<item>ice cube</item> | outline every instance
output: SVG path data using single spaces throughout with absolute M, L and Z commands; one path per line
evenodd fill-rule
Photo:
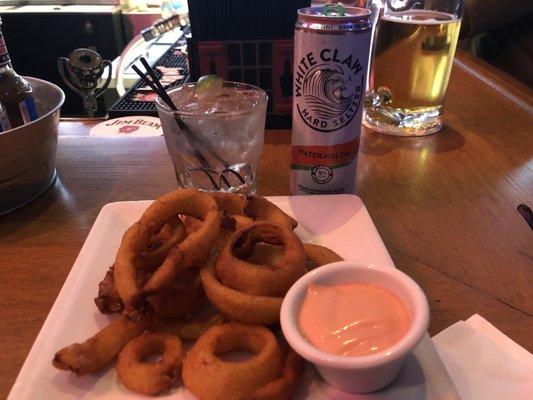
M 206 93 L 198 94 L 203 89 L 197 90 L 196 85 L 192 86 L 184 86 L 173 92 L 171 96 L 178 109 L 184 112 L 200 115 L 207 115 L 212 114 L 216 115 L 223 114 L 229 114 L 225 117 L 244 111 L 251 110 L 264 99 L 264 94 L 256 90 L 251 90 L 244 88 L 236 87 L 219 87 L 217 94 L 215 90 L 207 89 Z

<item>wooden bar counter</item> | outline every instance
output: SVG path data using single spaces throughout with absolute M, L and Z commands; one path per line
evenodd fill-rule
M 455 62 L 446 102 L 445 127 L 440 133 L 425 138 L 411 139 L 389 137 L 365 131 L 360 151 L 358 174 L 358 193 L 366 205 L 396 265 L 420 283 L 429 298 L 431 309 L 430 334 L 435 334 L 457 321 L 478 313 L 531 352 L 533 347 L 533 232 L 515 209 L 521 203 L 533 204 L 533 95 L 530 89 L 464 53 L 459 53 Z M 99 211 L 106 203 L 128 200 L 152 199 L 176 187 L 174 173 L 162 138 L 96 138 L 87 136 L 91 123 L 63 121 L 61 125 L 57 162 L 59 178 L 55 186 L 37 200 L 22 209 L 0 218 L 0 283 L 1 287 L 0 354 L 0 398 L 6 397 Z M 267 134 L 258 175 L 260 195 L 289 195 L 290 130 L 269 130 Z

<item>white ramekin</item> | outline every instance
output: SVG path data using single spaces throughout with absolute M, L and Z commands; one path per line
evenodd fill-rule
M 305 359 L 314 364 L 321 376 L 332 386 L 344 391 L 355 393 L 365 393 L 375 391 L 389 384 L 398 375 L 406 355 L 417 345 L 427 330 L 429 319 L 429 309 L 426 297 L 420 287 L 408 276 L 395 268 L 375 266 L 371 263 L 358 261 L 342 261 L 323 266 L 308 273 L 299 279 L 290 289 L 284 299 L 281 309 L 280 320 L 283 333 L 290 346 Z M 320 350 L 308 342 L 300 332 L 298 324 L 298 315 L 308 287 L 310 283 L 324 284 L 359 283 L 369 283 L 389 290 L 395 294 L 403 301 L 409 312 L 411 319 L 411 326 L 406 335 L 396 344 L 383 352 L 365 356 L 343 356 L 330 354 Z

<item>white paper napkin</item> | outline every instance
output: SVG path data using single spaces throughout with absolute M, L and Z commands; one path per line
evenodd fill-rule
M 533 355 L 510 339 L 483 318 L 476 314 L 467 320 L 458 322 L 433 337 L 433 343 L 463 400 L 524 400 L 533 399 Z

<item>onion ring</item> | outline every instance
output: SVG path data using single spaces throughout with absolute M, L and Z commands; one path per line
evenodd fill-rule
M 150 297 L 150 302 L 154 309 L 156 316 L 168 319 L 176 319 L 186 317 L 198 309 L 204 303 L 205 297 L 202 285 L 196 270 L 186 270 L 179 273 L 168 290 Z
M 158 329 L 174 334 L 185 340 L 196 340 L 205 332 L 213 326 L 225 323 L 227 320 L 223 315 L 217 312 L 217 313 L 198 318 L 188 318 L 176 321 L 176 320 L 171 321 L 166 319 L 158 319 L 156 322 Z
M 292 230 L 296 228 L 298 224 L 296 220 L 284 212 L 277 206 L 266 199 L 258 196 L 249 196 L 246 198 L 245 211 L 245 215 L 257 221 L 266 221 L 283 225 Z
M 247 400 L 283 400 L 290 399 L 293 394 L 299 379 L 303 372 L 304 364 L 301 357 L 291 349 L 289 349 L 283 365 L 283 369 L 281 375 L 278 379 L 272 381 L 254 391 L 250 396 L 245 398 Z
M 187 237 L 186 233 L 185 226 L 179 217 L 176 217 L 166 223 L 157 234 L 152 237 L 148 246 L 147 249 L 140 254 L 140 260 L 146 270 L 151 271 L 155 269 L 162 264 L 173 246 L 183 241 Z
M 223 211 L 222 215 L 220 228 L 226 230 L 231 231 L 231 232 L 235 231 L 236 225 L 236 221 L 234 217 L 230 215 Z
M 182 189 L 167 194 L 157 199 L 145 212 L 139 222 L 149 225 L 157 224 L 159 215 L 163 215 L 163 220 L 167 220 L 174 215 L 181 214 L 190 215 L 195 218 L 202 220 L 203 223 L 197 231 L 187 236 L 185 240 L 178 245 L 178 248 L 183 255 L 183 260 L 181 260 L 181 268 L 185 269 L 194 266 L 199 266 L 206 261 L 209 255 L 205 250 L 211 247 L 214 243 L 218 235 L 221 217 L 216 204 L 212 198 L 207 194 L 194 189 Z M 145 286 L 146 291 L 158 290 L 159 286 L 154 287 L 150 284 L 152 280 L 157 281 L 157 275 L 165 272 L 163 266 L 157 270 Z M 174 275 L 171 274 L 172 278 L 176 275 L 174 270 Z M 172 271 L 166 271 L 167 275 Z
M 222 250 L 215 266 L 216 275 L 224 285 L 239 291 L 255 295 L 272 296 L 283 296 L 294 282 L 306 272 L 305 265 L 305 255 L 303 246 L 300 240 L 293 231 L 281 225 L 264 222 L 255 222 L 255 223 L 234 233 Z M 273 265 L 256 265 L 244 260 L 252 254 L 255 244 L 260 242 L 271 244 L 283 243 L 284 249 L 281 259 Z
M 82 343 L 75 343 L 60 350 L 56 353 L 52 363 L 57 368 L 63 370 L 72 370 L 78 377 L 96 372 L 108 366 L 115 358 L 129 341 L 141 334 L 148 328 L 151 322 L 151 318 L 146 317 L 137 322 L 132 321 L 122 316 Z
M 116 368 L 119 379 L 127 389 L 140 393 L 150 395 L 156 395 L 170 390 L 179 378 L 185 352 L 181 341 L 177 336 L 162 332 L 154 333 L 148 332 L 135 338 L 127 344 L 119 355 Z M 149 356 L 156 354 L 162 354 L 162 360 L 151 363 L 145 361 Z
M 203 223 L 201 220 L 185 215 L 181 217 L 181 218 L 185 226 L 187 235 L 188 236 L 197 231 L 198 231 Z
M 230 215 L 244 215 L 244 211 L 246 199 L 244 196 L 238 194 L 232 193 L 214 192 L 210 194 L 213 198 L 217 204 L 219 211 L 228 213 Z
M 176 276 L 181 271 L 186 270 L 185 265 L 185 255 L 178 246 L 171 249 L 164 261 L 159 268 L 154 271 L 142 288 L 142 293 L 145 298 L 150 294 L 158 293 L 167 289 L 170 287 Z M 181 270 L 179 267 L 181 264 Z
M 122 242 L 119 248 L 114 266 L 114 280 L 117 291 L 122 301 L 131 312 L 136 307 L 140 290 L 138 280 L 136 264 L 137 257 L 147 246 L 152 235 L 151 230 L 136 221 L 126 232 L 123 237 Z
M 215 275 L 213 267 L 209 263 L 200 270 L 200 276 L 206 296 L 217 309 L 225 315 L 239 321 L 254 324 L 262 324 L 269 325 L 279 322 L 279 315 L 283 298 L 279 297 L 259 296 L 237 291 L 221 284 Z
M 275 265 L 280 262 L 283 256 L 283 247 L 278 245 L 271 245 L 264 243 L 260 242 L 255 245 L 252 254 L 246 258 L 246 261 L 254 264 L 261 265 L 267 265 L 271 266 Z
M 234 220 L 235 218 L 236 226 L 236 230 L 238 230 L 246 227 L 252 224 L 254 221 L 252 218 L 244 216 L 245 215 L 233 215 Z
M 329 248 L 318 245 L 307 243 L 303 245 L 307 261 L 306 265 L 308 270 L 312 270 L 313 269 L 330 263 L 339 261 L 343 261 L 343 258 Z
M 183 218 L 186 229 L 188 235 L 199 230 L 203 223 L 203 221 L 196 219 L 192 217 L 184 216 Z M 234 216 L 231 216 L 224 211 L 221 216 L 220 229 L 225 230 L 234 231 L 236 226 L 236 222 Z M 246 216 L 242 218 L 247 218 Z
M 118 313 L 122 311 L 123 307 L 122 301 L 116 289 L 114 282 L 113 271 L 115 267 L 111 266 L 106 273 L 103 279 L 99 284 L 98 296 L 94 300 L 97 307 L 101 313 L 106 314 Z
M 151 237 L 148 247 L 141 254 L 135 265 L 138 283 L 141 282 L 147 278 L 145 277 L 164 261 L 172 247 L 183 240 L 186 236 L 185 227 L 180 218 L 176 218 L 166 223 L 157 234 Z M 102 280 L 99 284 L 98 296 L 94 299 L 95 303 L 100 311 L 105 314 L 121 312 L 123 309 L 123 304 L 115 285 L 114 278 L 114 266 L 111 266 Z
M 153 202 L 147 209 L 138 222 L 128 229 L 124 236 L 116 258 L 114 272 L 115 285 L 124 305 L 126 315 L 132 317 L 142 313 L 144 307 L 143 299 L 136 275 L 135 262 L 138 256 L 148 245 L 151 237 L 169 220 L 179 214 L 189 215 L 204 221 L 198 231 L 192 233 L 176 247 L 172 248 L 165 261 L 153 274 L 141 290 L 146 295 L 157 291 L 169 286 L 179 270 L 202 264 L 210 254 L 205 250 L 210 248 L 217 239 L 221 217 L 216 204 L 212 197 L 195 189 L 181 189 L 162 196 Z
M 186 357 L 183 367 L 183 379 L 186 388 L 201 400 L 226 399 L 240 399 L 249 394 L 280 376 L 282 365 L 282 353 L 273 333 L 263 326 L 234 323 L 230 323 L 212 327 L 199 338 Z M 250 359 L 240 362 L 232 362 L 223 360 L 219 357 L 232 351 L 245 351 L 255 354 Z

